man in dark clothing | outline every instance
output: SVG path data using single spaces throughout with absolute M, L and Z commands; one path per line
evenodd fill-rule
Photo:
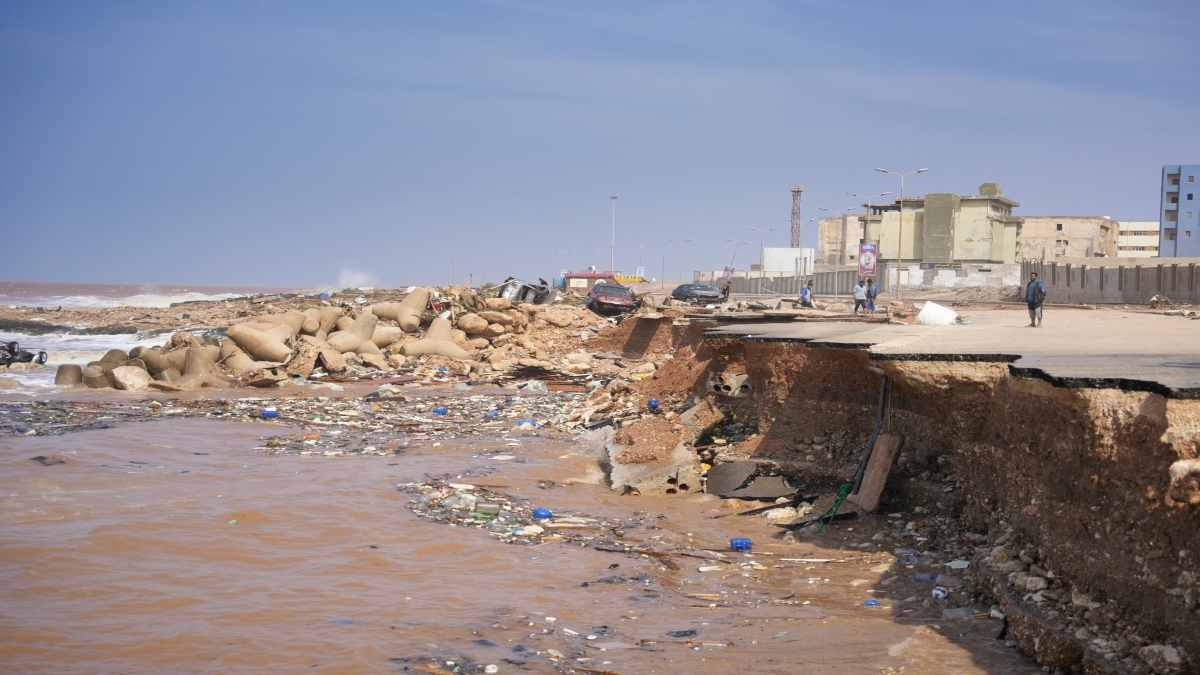
M 722 294 L 724 302 L 728 302 L 728 299 L 730 291 L 730 284 L 727 280 L 722 287 Z
M 878 294 L 878 287 L 874 284 L 873 279 L 868 279 L 867 282 L 866 292 L 867 310 L 870 312 L 876 312 L 875 304 Z
M 1029 314 L 1031 322 L 1028 327 L 1041 327 L 1042 319 L 1042 305 L 1047 293 L 1044 285 L 1042 281 L 1038 279 L 1037 273 L 1031 271 L 1029 280 L 1025 292 L 1025 299 L 1028 305 Z

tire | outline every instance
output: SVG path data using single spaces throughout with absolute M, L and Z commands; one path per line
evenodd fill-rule
M 47 352 L 43 351 L 39 351 L 35 357 L 34 362 L 38 364 L 43 365 L 48 361 L 48 356 Z

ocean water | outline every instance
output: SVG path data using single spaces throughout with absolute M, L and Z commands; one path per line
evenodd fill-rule
M 172 303 L 194 301 L 216 301 L 251 295 L 296 291 L 291 287 L 166 285 L 144 284 L 104 284 L 0 281 L 0 305 L 66 307 L 121 307 L 160 308 L 169 307 Z

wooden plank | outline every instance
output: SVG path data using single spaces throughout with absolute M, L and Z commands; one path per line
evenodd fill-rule
M 879 507 L 882 493 L 891 474 L 897 467 L 903 436 L 881 433 L 878 437 L 871 457 L 868 463 L 858 494 L 849 496 L 848 500 L 867 512 L 875 512 Z

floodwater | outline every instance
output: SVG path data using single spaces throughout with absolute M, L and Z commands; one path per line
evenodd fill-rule
M 264 425 L 183 418 L 52 437 L 4 438 L 0 450 L 0 671 L 30 673 L 396 673 L 415 668 L 476 673 L 493 663 L 499 672 L 716 673 L 1036 673 L 1040 668 L 995 637 L 1001 626 L 995 619 L 946 621 L 904 597 L 929 594 L 929 586 L 916 583 L 879 584 L 887 568 L 912 576 L 888 553 L 865 555 L 852 545 L 870 537 L 869 521 L 827 532 L 819 542 L 784 543 L 762 517 L 710 517 L 727 511 L 708 495 L 621 497 L 601 485 L 566 481 L 596 475 L 590 460 L 570 454 L 573 444 L 530 436 L 478 437 L 408 448 L 403 455 L 331 457 L 259 454 L 256 450 Z M 636 554 L 602 552 L 578 544 L 506 545 L 479 529 L 439 524 L 413 516 L 396 485 L 447 474 L 554 510 L 627 521 L 630 540 L 688 542 L 699 548 L 727 549 L 729 536 L 750 536 L 759 568 L 699 572 L 705 561 L 680 556 L 677 572 Z M 474 455 L 501 448 L 515 459 L 502 461 Z M 696 631 L 691 643 L 665 636 L 670 631 Z M 796 558 L 828 558 L 850 562 L 800 563 Z

